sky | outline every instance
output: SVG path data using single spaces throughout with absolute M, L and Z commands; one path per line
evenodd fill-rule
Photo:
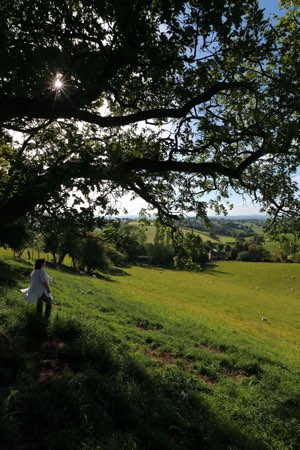
M 234 205 L 232 210 L 228 211 L 228 216 L 237 216 L 244 215 L 248 216 L 257 215 L 264 215 L 260 213 L 258 205 L 252 204 L 251 198 L 243 199 L 239 196 L 234 196 L 230 200 Z M 140 210 L 147 207 L 147 203 L 143 200 L 139 198 L 130 201 L 130 195 L 126 195 L 122 200 L 122 204 L 124 208 L 128 211 L 128 216 L 138 216 Z M 212 211 L 209 215 L 215 215 Z
M 274 13 L 278 14 L 280 13 L 279 6 L 279 1 L 277 0 L 259 0 L 259 5 L 260 3 L 261 7 L 265 9 L 265 12 L 268 16 L 270 13 Z
M 248 216 L 253 215 L 257 215 L 264 214 L 260 212 L 259 205 L 252 202 L 251 198 L 247 196 L 243 197 L 236 194 L 232 194 L 230 198 L 230 202 L 234 204 L 233 210 L 228 211 L 228 216 L 244 215 Z M 130 193 L 122 198 L 122 206 L 128 211 L 128 215 L 134 216 L 138 215 L 140 210 L 147 207 L 147 203 L 143 200 L 139 198 L 132 200 Z M 265 10 L 265 15 L 268 16 L 272 13 L 280 15 L 283 13 L 278 9 L 278 0 L 260 0 L 260 4 Z M 293 178 L 298 184 L 300 190 L 300 167 L 298 171 Z M 207 200 L 208 198 L 203 200 Z
M 232 210 L 228 210 L 228 216 L 239 216 L 266 215 L 260 211 L 259 205 L 252 201 L 249 196 L 243 196 L 235 194 L 232 194 L 229 200 L 234 205 Z M 128 212 L 127 216 L 137 216 L 142 208 L 147 208 L 147 204 L 143 199 L 139 198 L 132 200 L 130 194 L 123 196 L 121 201 L 123 206 Z M 300 190 L 300 168 L 296 175 L 293 179 L 298 183 Z M 209 215 L 216 215 L 212 211 Z M 208 197 L 203 200 L 206 200 L 210 197 Z

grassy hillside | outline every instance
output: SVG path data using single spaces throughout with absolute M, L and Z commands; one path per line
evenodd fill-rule
M 226 236 L 221 234 L 217 234 L 215 238 L 211 237 L 208 231 L 200 231 L 193 228 L 193 232 L 201 237 L 204 243 L 205 242 L 209 241 L 215 244 L 221 243 L 226 244 L 233 244 L 240 239 L 232 236 Z M 271 257 L 277 253 L 280 248 L 280 243 L 271 239 L 267 234 L 263 237 L 265 241 L 263 245 L 268 252 L 270 252 Z M 251 228 L 257 236 L 263 236 L 263 227 L 257 224 L 250 221 L 243 220 L 243 222 L 235 221 L 236 224 L 240 223 Z M 153 243 L 156 231 L 156 228 L 154 224 L 151 224 L 146 227 L 146 243 Z M 132 224 L 130 225 L 140 226 L 139 221 L 132 221 L 128 223 Z M 292 234 L 286 234 L 286 237 L 292 242 L 294 238 Z M 182 226 L 183 231 L 190 232 L 192 229 L 187 226 L 186 227 Z M 254 236 L 249 236 L 244 239 L 247 241 L 252 241 Z M 300 243 L 298 241 L 298 246 Z
M 154 241 L 155 236 L 156 232 L 156 227 L 154 224 L 150 224 L 146 226 L 145 225 L 146 239 L 146 243 L 153 243 Z M 141 226 L 140 222 L 136 220 L 137 221 L 131 221 L 127 224 L 131 225 L 136 226 Z
M 1 425 L 0 432 L 4 448 L 129 449 L 297 449 L 299 409 L 299 350 L 300 312 L 299 301 L 300 285 L 298 265 L 223 262 L 203 273 L 191 273 L 136 267 L 124 270 L 123 276 L 96 278 L 47 269 L 52 280 L 53 292 L 57 302 L 49 323 L 35 315 L 34 307 L 25 303 L 17 289 L 28 284 L 29 265 L 18 263 L 7 257 L 2 257 L 0 270 L 1 288 L 0 331 L 8 338 L 6 357 L 8 364 L 0 372 Z
M 221 236 L 223 235 L 218 236 L 218 239 L 215 239 L 209 236 L 209 232 L 201 231 L 194 229 L 193 232 L 201 237 L 204 242 L 208 241 L 209 240 L 214 243 L 222 243 L 235 242 L 235 238 L 228 236 Z M 154 224 L 151 224 L 146 226 L 146 242 L 149 243 L 153 243 L 156 232 L 156 228 Z M 139 226 L 139 222 L 137 221 L 132 221 L 128 223 L 131 225 Z M 186 227 L 182 227 L 183 230 L 187 232 L 192 232 L 191 228 Z

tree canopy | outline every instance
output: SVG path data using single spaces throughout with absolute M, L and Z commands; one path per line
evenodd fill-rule
M 79 209 L 81 214 L 92 217 L 96 207 L 99 215 L 116 211 L 114 201 L 129 191 L 141 197 L 156 208 L 161 218 L 172 220 L 183 212 L 193 211 L 205 218 L 208 205 L 202 198 L 206 193 L 217 192 L 216 198 L 209 203 L 218 212 L 224 211 L 224 202 L 232 191 L 250 194 L 260 203 L 264 211 L 274 216 L 298 215 L 300 203 L 298 186 L 291 178 L 299 166 L 299 0 L 283 2 L 284 16 L 266 19 L 256 0 L 233 2 L 225 0 L 129 0 L 125 2 L 121 0 L 17 0 L 13 2 L 2 0 L 0 7 L 1 36 L 0 41 L 0 230 L 28 213 L 67 211 L 71 215 Z

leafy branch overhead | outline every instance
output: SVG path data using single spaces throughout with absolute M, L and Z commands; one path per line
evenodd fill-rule
M 76 210 L 80 204 L 90 211 L 96 210 L 101 214 L 118 210 L 118 199 L 128 190 L 140 196 L 158 210 L 160 216 L 171 219 L 183 212 L 194 211 L 205 218 L 208 205 L 203 199 L 204 194 L 217 191 L 216 199 L 210 202 L 217 212 L 221 212 L 231 190 L 252 195 L 261 205 L 264 211 L 274 216 L 297 215 L 299 210 L 299 191 L 291 177 L 299 166 L 299 1 L 283 1 L 284 16 L 270 20 L 265 17 L 256 0 L 240 2 L 159 1 L 133 0 L 126 2 L 118 0 L 98 2 L 91 0 L 84 2 L 70 0 L 42 1 L 17 0 L 13 3 L 3 0 L 0 6 L 1 28 L 0 53 L 0 112 L 1 130 L 0 153 L 0 229 L 32 211 Z

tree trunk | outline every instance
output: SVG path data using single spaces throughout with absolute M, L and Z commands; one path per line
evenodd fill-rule
M 66 253 L 59 255 L 59 258 L 57 264 L 60 265 L 62 264 L 64 259 L 66 255 Z

